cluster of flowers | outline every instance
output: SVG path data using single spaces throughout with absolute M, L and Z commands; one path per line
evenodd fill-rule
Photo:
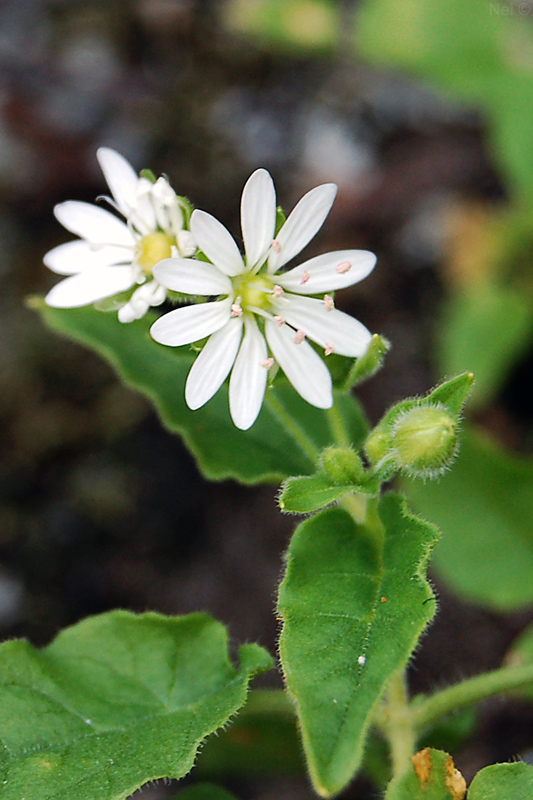
M 241 254 L 230 232 L 210 214 L 195 209 L 187 225 L 186 204 L 163 178 L 139 177 L 127 161 L 115 151 L 103 147 L 96 153 L 113 198 L 106 199 L 116 213 L 88 203 L 69 201 L 56 205 L 55 214 L 64 227 L 81 238 L 48 251 L 43 261 L 53 272 L 68 276 L 47 293 L 47 305 L 69 309 L 117 297 L 119 321 L 126 323 L 141 318 L 150 307 L 164 303 L 168 290 L 196 298 L 194 303 L 164 313 L 150 328 L 155 341 L 168 346 L 186 345 L 208 338 L 189 372 L 185 392 L 190 409 L 201 408 L 217 391 L 230 373 L 229 392 L 230 413 L 236 426 L 245 431 L 254 423 L 262 406 L 269 369 L 278 364 L 299 394 L 309 403 L 323 409 L 333 405 L 331 376 L 325 363 L 307 339 L 324 348 L 326 356 L 333 352 L 350 357 L 361 357 L 367 350 L 372 335 L 361 323 L 335 308 L 331 293 L 365 279 L 377 261 L 371 252 L 345 249 L 320 255 L 286 271 L 281 271 L 313 238 L 329 213 L 336 194 L 335 184 L 320 185 L 303 196 L 276 234 L 276 194 L 270 174 L 262 168 L 253 173 L 244 187 L 241 203 L 241 221 L 245 255 Z

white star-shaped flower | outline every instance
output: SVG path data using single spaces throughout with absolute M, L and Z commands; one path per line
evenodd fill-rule
M 152 276 L 153 266 L 162 259 L 172 256 L 190 256 L 196 251 L 192 234 L 184 229 L 184 219 L 179 200 L 166 179 L 161 177 L 154 183 L 146 177 L 139 177 L 125 158 L 112 149 L 100 148 L 97 152 L 97 157 L 113 197 L 109 202 L 124 219 L 103 208 L 83 202 L 65 201 L 54 208 L 55 216 L 65 228 L 81 238 L 54 248 L 44 256 L 44 264 L 55 273 L 69 276 L 54 287 L 45 298 L 46 304 L 58 308 L 74 308 L 100 301 L 139 286 L 117 313 L 121 322 L 130 322 L 143 316 L 150 306 L 160 305 L 165 300 L 167 292 Z
M 185 345 L 209 337 L 189 372 L 184 393 L 190 409 L 200 408 L 215 394 L 231 370 L 229 398 L 231 416 L 237 427 L 246 431 L 254 422 L 260 411 L 266 387 L 268 370 L 276 361 L 298 393 L 311 404 L 320 408 L 330 408 L 333 403 L 331 376 L 325 362 L 305 339 L 310 339 L 325 349 L 326 354 L 333 352 L 350 357 L 360 357 L 366 352 L 372 336 L 361 323 L 335 308 L 330 294 L 318 300 L 315 296 L 346 287 L 367 277 L 377 260 L 371 252 L 356 250 L 344 250 L 317 256 L 286 272 L 278 271 L 305 247 L 322 225 L 334 201 L 337 187 L 331 183 L 314 188 L 300 200 L 274 239 L 276 219 L 276 195 L 271 177 L 265 169 L 253 173 L 244 187 L 241 204 L 241 221 L 245 252 L 244 259 L 229 231 L 211 215 L 199 210 L 192 212 L 191 230 L 198 246 L 212 263 L 193 259 L 169 258 L 154 267 L 154 275 L 162 286 L 181 293 L 218 299 L 173 310 L 159 318 L 150 329 L 156 342 L 171 346 Z

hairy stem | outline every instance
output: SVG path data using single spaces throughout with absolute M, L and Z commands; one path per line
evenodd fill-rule
M 411 755 L 416 751 L 416 732 L 413 722 L 412 714 L 409 704 L 405 673 L 402 669 L 390 681 L 382 708 L 376 721 L 389 742 L 393 774 L 394 777 L 403 774 L 409 766 Z
M 411 712 L 414 726 L 419 733 L 447 714 L 455 710 L 475 703 L 492 696 L 519 688 L 533 685 L 533 664 L 513 667 L 504 667 L 472 678 L 438 692 L 428 698 L 415 700 Z

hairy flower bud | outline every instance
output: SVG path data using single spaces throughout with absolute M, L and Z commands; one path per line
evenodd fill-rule
M 363 465 L 360 458 L 355 451 L 348 447 L 339 447 L 333 446 L 327 448 L 322 454 L 322 468 L 334 483 L 339 485 L 359 483 L 364 473 Z
M 396 419 L 392 431 L 392 442 L 398 467 L 414 476 L 425 478 L 436 477 L 448 467 L 456 454 L 458 419 L 448 408 L 441 404 L 435 405 L 423 405 L 407 410 Z

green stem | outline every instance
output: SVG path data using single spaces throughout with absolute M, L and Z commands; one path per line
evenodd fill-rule
M 471 705 L 489 697 L 533 684 L 533 664 L 515 667 L 504 667 L 467 680 L 436 693 L 425 699 L 415 700 L 411 710 L 413 725 L 419 732 L 428 727 L 447 714 L 459 708 Z
M 334 404 L 331 408 L 327 410 L 328 419 L 335 443 L 341 446 L 350 446 L 352 443 L 351 438 L 345 424 L 345 420 L 339 410 L 337 403 L 334 402 Z
M 407 691 L 405 672 L 401 670 L 390 681 L 384 703 L 376 721 L 388 740 L 390 747 L 393 775 L 395 777 L 404 773 L 408 767 L 410 756 L 416 751 L 416 732 L 413 722 Z
M 315 463 L 319 459 L 320 451 L 308 437 L 297 421 L 288 412 L 276 396 L 273 391 L 267 391 L 265 395 L 265 401 L 284 427 L 286 428 L 305 454 Z

